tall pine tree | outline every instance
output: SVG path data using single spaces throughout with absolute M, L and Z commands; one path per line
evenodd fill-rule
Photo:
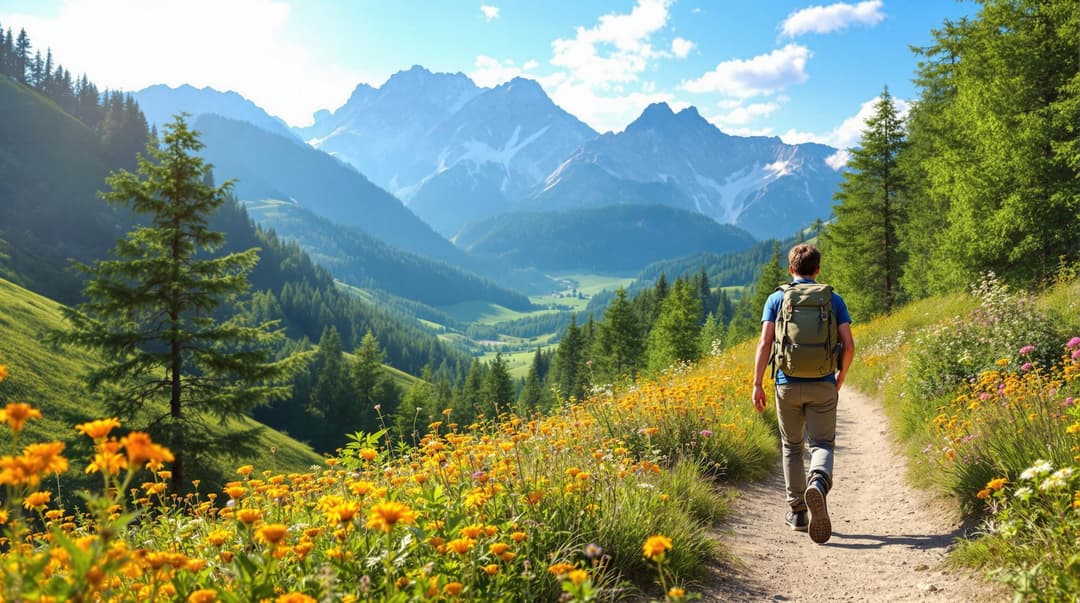
M 224 244 L 224 235 L 208 228 L 209 217 L 228 199 L 231 182 L 216 188 L 205 184 L 211 168 L 197 154 L 202 145 L 181 116 L 166 126 L 163 147 L 148 146 L 149 158 L 140 156 L 137 173 L 121 171 L 108 176 L 105 199 L 146 216 L 149 224 L 135 229 L 117 243 L 112 259 L 81 267 L 89 276 L 85 290 L 88 302 L 64 312 L 72 327 L 59 340 L 99 352 L 104 363 L 88 377 L 91 387 L 106 389 L 108 409 L 126 420 L 131 427 L 144 428 L 173 451 L 172 484 L 174 492 L 183 488 L 187 464 L 210 450 L 236 453 L 254 444 L 260 428 L 237 429 L 235 421 L 247 416 L 254 406 L 288 395 L 288 387 L 280 385 L 288 361 L 272 362 L 273 350 L 283 337 L 269 322 L 253 326 L 236 319 L 216 319 L 216 311 L 247 291 L 247 274 L 258 261 L 258 248 L 216 257 L 208 256 Z M 212 427 L 212 420 L 232 429 L 225 431 Z
M 898 279 L 903 262 L 897 234 L 904 217 L 905 178 L 898 166 L 898 157 L 906 147 L 906 133 L 894 102 L 886 86 L 874 107 L 874 114 L 868 119 L 858 147 L 851 150 L 851 156 L 839 190 L 833 197 L 840 203 L 833 206 L 835 220 L 824 232 L 823 252 L 829 255 L 828 280 L 844 293 L 853 314 L 864 318 L 888 312 L 902 300 Z

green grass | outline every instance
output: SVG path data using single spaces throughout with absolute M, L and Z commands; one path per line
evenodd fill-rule
M 438 308 L 460 322 L 490 324 L 527 317 L 537 313 L 528 313 L 518 312 L 493 303 L 480 301 L 469 301 Z M 551 311 L 545 310 L 538 313 L 548 313 Z
M 75 424 L 106 416 L 104 408 L 87 390 L 82 377 L 98 363 L 95 357 L 83 351 L 54 347 L 44 343 L 47 332 L 65 327 L 59 304 L 0 278 L 0 364 L 8 366 L 9 377 L 0 384 L 0 406 L 9 402 L 26 402 L 42 411 L 43 419 L 29 421 L 21 437 L 23 444 L 58 439 L 67 442 L 72 468 L 65 476 L 71 487 L 82 487 L 86 482 L 82 472 L 88 444 L 74 429 Z M 321 459 L 309 447 L 267 428 L 254 457 L 230 460 L 225 454 L 213 454 L 207 468 L 225 479 L 232 479 L 234 468 L 240 464 L 252 464 L 258 468 L 285 472 L 306 470 Z M 0 441 L 0 453 L 13 453 L 11 443 Z M 252 420 L 243 420 L 241 427 L 251 427 L 258 424 Z

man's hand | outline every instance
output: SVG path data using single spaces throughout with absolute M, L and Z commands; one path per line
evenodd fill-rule
M 840 392 L 846 376 L 845 372 L 842 371 L 837 374 L 836 379 L 836 388 L 837 392 Z
M 761 384 L 755 384 L 753 394 L 753 402 L 756 412 L 764 412 L 766 405 L 766 397 L 764 389 Z

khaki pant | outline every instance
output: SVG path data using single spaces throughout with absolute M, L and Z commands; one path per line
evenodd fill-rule
M 804 498 L 808 475 L 818 473 L 824 477 L 827 489 L 832 487 L 834 446 L 836 426 L 836 410 L 838 395 L 835 384 L 827 381 L 814 382 L 796 382 L 776 386 L 776 406 L 782 443 L 783 464 L 787 501 L 793 511 L 801 511 L 806 509 Z M 811 456 L 809 472 L 806 472 L 803 459 L 804 439 L 808 440 Z

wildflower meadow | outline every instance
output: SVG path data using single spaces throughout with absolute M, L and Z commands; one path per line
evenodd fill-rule
M 42 417 L 42 411 L 24 402 L 7 402 L 0 416 L 14 442 L 13 453 L 0 457 L 0 484 L 3 488 L 0 601 L 308 601 L 597 600 L 632 596 L 674 601 L 689 599 L 706 563 L 720 554 L 707 528 L 726 511 L 726 498 L 716 491 L 717 480 L 760 476 L 774 465 L 776 445 L 768 423 L 747 405 L 746 360 L 725 356 L 669 370 L 655 379 L 624 388 L 601 389 L 586 401 L 565 405 L 550 414 L 525 417 L 502 415 L 466 427 L 435 420 L 417 447 L 389 445 L 386 432 L 354 435 L 341 453 L 308 472 L 282 474 L 246 465 L 218 492 L 201 490 L 198 482 L 183 497 L 169 491 L 171 452 L 110 417 L 70 426 L 94 444 L 84 470 L 99 480 L 89 491 L 65 492 L 63 475 L 70 470 L 62 442 L 21 442 L 24 425 Z
M 1075 319 L 1080 303 L 1080 280 L 1066 278 L 1037 299 L 1022 291 L 1012 292 L 990 275 L 972 289 L 971 295 L 918 303 L 854 330 L 862 346 L 852 381 L 859 387 L 881 395 L 909 450 L 918 476 L 913 477 L 956 499 L 978 527 L 953 555 L 956 562 L 986 570 L 991 576 L 1012 586 L 1019 600 L 1046 601 L 1074 600 L 1080 590 L 1080 369 L 1080 326 Z

